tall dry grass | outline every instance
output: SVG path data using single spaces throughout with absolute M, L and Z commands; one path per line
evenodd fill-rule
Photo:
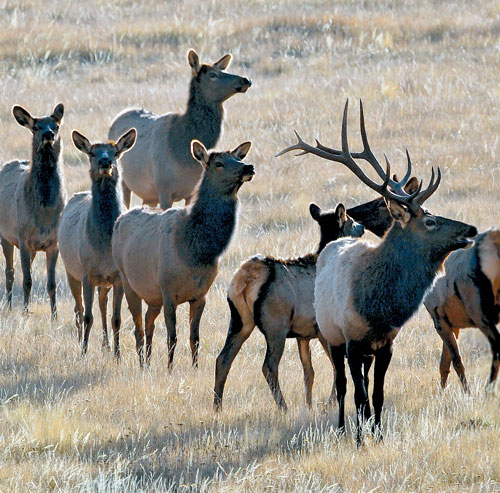
M 201 362 L 198 372 L 190 368 L 186 308 L 181 308 L 175 370 L 167 373 L 165 325 L 158 325 L 151 370 L 139 371 L 127 308 L 123 307 L 123 360 L 119 366 L 100 347 L 100 322 L 94 324 L 87 358 L 81 360 L 73 326 L 73 306 L 61 262 L 58 266 L 59 320 L 51 324 L 42 257 L 35 259 L 32 314 L 23 317 L 18 257 L 13 312 L 0 311 L 0 490 L 5 491 L 193 491 L 258 491 L 274 489 L 304 491 L 469 491 L 500 490 L 500 410 L 498 393 L 487 396 L 483 390 L 490 365 L 490 347 L 478 331 L 464 331 L 459 340 L 473 392 L 464 396 L 453 373 L 447 391 L 440 391 L 437 370 L 441 344 L 424 310 L 409 321 L 398 337 L 386 385 L 385 442 L 356 449 L 350 432 L 343 439 L 335 434 L 337 410 L 325 406 L 332 383 L 331 367 L 317 344 L 313 344 L 316 373 L 313 411 L 305 408 L 300 364 L 291 340 L 280 364 L 282 388 L 291 410 L 284 416 L 277 411 L 260 370 L 264 355 L 264 340 L 257 330 L 243 347 L 229 375 L 222 415 L 216 417 L 211 409 L 214 363 L 229 324 L 224 292 L 232 273 L 249 254 L 298 255 L 314 249 L 319 234 L 306 209 L 312 199 L 325 208 L 342 200 L 349 206 L 374 196 L 339 166 L 310 157 L 274 159 L 273 155 L 292 140 L 295 127 L 309 140 L 318 135 L 328 145 L 339 146 L 341 109 L 346 98 L 351 98 L 351 147 L 359 146 L 357 98 L 364 100 L 370 141 L 377 154 L 387 152 L 396 168 L 404 169 L 404 148 L 409 148 L 419 176 L 428 177 L 431 165 L 439 164 L 444 172 L 442 186 L 427 204 L 432 211 L 476 224 L 480 230 L 499 224 L 499 101 L 500 1 L 340 2 L 283 0 L 271 3 L 260 0 L 220 2 L 137 1 L 45 2 L 4 0 L 0 2 L 0 159 L 29 158 L 30 134 L 12 119 L 11 106 L 19 103 L 36 114 L 46 114 L 60 100 L 67 107 L 63 127 L 65 184 L 69 195 L 90 186 L 86 164 L 70 143 L 70 131 L 75 127 L 93 139 L 105 138 L 112 117 L 127 106 L 141 106 L 159 112 L 183 110 L 190 72 L 186 59 L 187 48 L 194 47 L 203 60 L 214 61 L 228 51 L 235 56 L 230 70 L 253 78 L 254 86 L 244 95 L 237 95 L 226 103 L 227 119 L 220 146 L 229 148 L 249 138 L 255 143 L 249 158 L 255 163 L 257 176 L 241 190 L 240 224 L 231 247 L 222 260 L 219 275 L 210 292 L 201 330 Z M 353 418 L 352 386 L 349 382 L 347 413 Z

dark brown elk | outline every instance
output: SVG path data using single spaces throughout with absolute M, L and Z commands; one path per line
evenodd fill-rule
M 278 407 L 286 411 L 287 407 L 279 385 L 278 368 L 287 338 L 296 338 L 301 362 L 303 367 L 306 402 L 310 408 L 312 401 L 312 389 L 314 378 L 314 371 L 311 359 L 310 340 L 318 337 L 330 360 L 331 358 L 327 343 L 318 331 L 315 319 L 313 302 L 316 262 L 318 255 L 329 242 L 345 236 L 360 237 L 364 231 L 363 227 L 355 222 L 347 215 L 343 204 L 338 204 L 335 210 L 323 212 L 316 204 L 310 204 L 310 214 L 320 227 L 320 241 L 316 253 L 293 259 L 279 259 L 257 255 L 245 261 L 235 273 L 228 288 L 228 302 L 231 314 L 231 318 L 226 342 L 216 362 L 214 407 L 217 411 L 221 407 L 225 383 L 233 361 L 244 343 L 257 325 L 265 337 L 267 348 L 262 370 Z
M 457 341 L 460 329 L 471 327 L 478 327 L 489 341 L 493 357 L 488 385 L 492 387 L 498 375 L 500 364 L 500 335 L 496 325 L 499 321 L 500 307 L 500 230 L 492 229 L 478 235 L 472 248 L 467 250 L 458 250 L 450 255 L 444 265 L 444 274 L 438 278 L 425 299 L 424 304 L 432 318 L 436 329 L 443 341 L 443 348 L 440 366 L 441 384 L 445 388 L 452 361 L 464 389 L 468 390 L 464 367 L 459 352 Z
M 26 109 L 15 105 L 12 110 L 17 122 L 32 132 L 32 162 L 16 160 L 6 163 L 0 171 L 0 238 L 6 262 L 6 281 L 7 303 L 11 306 L 14 277 L 14 263 L 13 258 L 14 246 L 19 247 L 23 277 L 24 309 L 28 309 L 32 285 L 31 264 L 37 252 L 42 251 L 46 253 L 47 276 L 47 289 L 49 296 L 52 316 L 56 318 L 56 291 L 55 270 L 58 256 L 57 229 L 61 212 L 64 206 L 64 192 L 60 166 L 60 158 L 62 145 L 59 135 L 59 129 L 64 113 L 63 104 L 58 104 L 50 116 L 34 118 Z
M 315 285 L 315 298 L 316 318 L 320 331 L 332 347 L 332 354 L 336 370 L 336 388 L 339 407 L 339 429 L 344 430 L 344 404 L 346 389 L 344 358 L 346 353 L 355 389 L 355 401 L 358 423 L 356 441 L 361 444 L 363 421 L 370 418 L 371 412 L 363 369 L 363 357 L 368 354 L 375 355 L 374 384 L 372 400 L 375 414 L 373 431 L 378 439 L 382 439 L 381 416 L 384 398 L 384 378 L 392 356 L 392 343 L 404 323 L 414 314 L 449 253 L 460 248 L 469 247 L 474 243 L 469 239 L 477 234 L 476 228 L 467 224 L 431 214 L 421 206 L 437 189 L 441 180 L 441 173 L 438 167 L 437 179 L 433 169 L 429 186 L 423 190 L 421 183 L 415 192 L 409 194 L 402 190 L 411 173 L 411 163 L 408 154 L 408 168 L 404 179 L 399 182 L 390 179 L 390 163 L 386 158 L 386 172 L 382 168 L 369 147 L 365 129 L 362 105 L 360 113 L 361 133 L 364 149 L 357 157 L 367 160 L 384 183 L 379 184 L 368 177 L 360 168 L 349 151 L 347 132 L 347 115 L 348 103 L 346 102 L 342 123 L 342 150 L 328 149 L 318 143 L 315 147 L 306 143 L 297 135 L 299 141 L 279 154 L 297 149 L 342 164 L 352 171 L 364 184 L 381 195 L 387 202 L 394 223 L 380 242 L 372 243 L 362 240 L 342 239 L 328 244 L 318 258 Z

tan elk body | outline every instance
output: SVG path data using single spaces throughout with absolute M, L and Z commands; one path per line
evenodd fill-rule
M 114 224 L 123 210 L 118 163 L 120 156 L 134 145 L 136 133 L 132 128 L 116 142 L 100 142 L 91 144 L 88 139 L 75 130 L 72 136 L 74 144 L 78 149 L 88 155 L 90 163 L 91 192 L 76 193 L 63 210 L 58 230 L 60 251 L 65 267 L 70 288 L 75 300 L 75 310 L 79 339 L 81 339 L 82 320 L 84 328 L 82 352 L 86 354 L 90 332 L 93 322 L 92 308 L 95 288 L 99 287 L 99 302 L 103 331 L 103 346 L 108 348 L 107 323 L 107 299 L 109 291 L 113 286 L 113 312 L 112 323 L 114 338 L 114 355 L 119 358 L 119 345 L 120 313 L 123 291 L 118 270 L 113 260 L 111 250 L 111 241 Z M 82 287 L 85 312 L 83 315 L 82 294 Z
M 251 147 L 249 142 L 243 143 L 231 152 L 207 152 L 203 144 L 195 140 L 192 144 L 193 156 L 205 167 L 193 203 L 187 207 L 170 209 L 165 212 L 147 209 L 134 209 L 122 215 L 117 221 L 112 241 L 113 257 L 120 271 L 128 303 L 135 325 L 136 344 L 141 366 L 143 362 L 144 331 L 142 321 L 141 300 L 145 301 L 148 306 L 145 320 L 146 350 L 146 362 L 150 361 L 154 322 L 163 307 L 168 334 L 169 364 L 171 368 L 176 344 L 176 308 L 180 303 L 190 302 L 190 340 L 193 364 L 197 365 L 199 338 L 199 325 L 204 308 L 206 295 L 217 273 L 219 257 L 228 246 L 236 225 L 238 200 L 237 193 L 244 182 L 251 180 L 254 174 L 253 166 L 241 162 Z
M 314 283 L 317 257 L 327 243 L 343 236 L 361 236 L 364 231 L 363 227 L 356 223 L 347 215 L 343 204 L 339 204 L 335 211 L 323 211 L 315 204 L 310 204 L 310 214 L 320 227 L 321 235 L 317 252 L 295 259 L 278 259 L 256 255 L 245 261 L 235 273 L 228 288 L 228 301 L 231 312 L 231 321 L 225 345 L 217 359 L 215 380 L 214 401 L 216 410 L 221 406 L 225 382 L 233 361 L 243 344 L 257 325 L 266 338 L 267 349 L 263 367 L 263 372 L 277 405 L 286 410 L 286 404 L 280 389 L 278 374 L 278 367 L 287 338 L 296 338 L 304 374 L 306 403 L 310 407 L 312 403 L 312 389 L 314 378 L 310 348 L 310 340 L 318 337 L 330 359 L 329 349 L 325 339 L 318 332 L 313 304 L 314 294 Z
M 56 292 L 55 269 L 58 256 L 57 229 L 61 212 L 64 206 L 64 191 L 60 167 L 60 158 L 62 145 L 59 135 L 59 129 L 64 113 L 63 104 L 58 104 L 51 115 L 39 118 L 33 117 L 22 107 L 14 105 L 13 114 L 19 124 L 29 129 L 33 133 L 32 146 L 32 162 L 16 160 L 6 163 L 0 171 L 0 238 L 6 262 L 6 288 L 8 305 L 11 306 L 14 277 L 14 246 L 19 247 L 23 274 L 24 308 L 28 309 L 32 285 L 31 264 L 37 252 L 42 251 L 46 253 L 47 275 L 47 289 L 50 299 L 52 316 L 56 317 Z
M 115 139 L 129 129 L 133 127 L 137 129 L 137 141 L 135 147 L 122 158 L 124 202 L 128 208 L 130 204 L 130 190 L 138 195 L 146 204 L 153 205 L 159 204 L 162 209 L 168 209 L 173 202 L 185 199 L 189 202 L 201 175 L 200 165 L 191 155 L 190 145 L 193 138 L 201 141 L 207 149 L 214 148 L 221 133 L 223 117 L 223 102 L 235 94 L 244 92 L 252 85 L 249 79 L 224 72 L 231 60 L 231 55 L 226 55 L 212 65 L 201 64 L 195 50 L 189 50 L 188 59 L 192 72 L 187 108 L 184 114 L 171 113 L 157 115 L 141 109 L 132 109 L 126 110 L 117 116 L 110 127 L 109 137 Z
M 449 256 L 444 265 L 444 273 L 439 276 L 423 302 L 432 318 L 436 329 L 443 341 L 443 347 L 440 367 L 441 385 L 445 387 L 452 362 L 465 390 L 468 388 L 463 364 L 459 353 L 457 341 L 460 329 L 477 326 L 488 339 L 493 356 L 489 381 L 489 386 L 495 383 L 500 366 L 500 335 L 496 325 L 499 321 L 500 307 L 500 229 L 491 229 L 477 236 L 473 249 L 455 251 Z
M 299 137 L 299 143 L 280 152 L 299 150 L 345 165 L 365 184 L 385 198 L 394 223 L 379 243 L 341 239 L 328 244 L 318 258 L 315 285 L 315 302 L 316 318 L 320 331 L 331 346 L 336 372 L 335 382 L 339 407 L 339 428 L 344 429 L 344 404 L 346 389 L 344 358 L 346 353 L 355 389 L 355 402 L 358 419 L 357 444 L 361 442 L 362 421 L 370 418 L 371 414 L 363 365 L 366 354 L 375 354 L 373 405 L 375 413 L 374 428 L 377 437 L 381 438 L 381 414 L 384 398 L 384 380 L 392 355 L 392 343 L 401 327 L 417 309 L 445 259 L 452 250 L 473 245 L 469 238 L 477 234 L 476 228 L 460 222 L 430 214 L 421 206 L 438 188 L 441 175 L 438 167 L 437 181 L 433 172 L 429 186 L 423 191 L 420 186 L 410 195 L 403 188 L 412 172 L 409 156 L 407 172 L 401 183 L 391 179 L 389 161 L 385 173 L 368 146 L 361 105 L 361 134 L 365 150 L 356 156 L 367 160 L 383 181 L 381 186 L 369 178 L 356 163 L 349 150 L 347 135 L 347 106 L 346 102 L 342 124 L 342 151 L 329 149 L 317 143 L 316 147 L 307 144 Z

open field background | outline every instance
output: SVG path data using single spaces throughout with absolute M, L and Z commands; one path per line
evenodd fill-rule
M 66 110 L 63 128 L 65 184 L 69 195 L 89 187 L 87 163 L 69 141 L 74 127 L 93 140 L 105 138 L 112 118 L 127 106 L 142 106 L 156 112 L 184 110 L 190 73 L 185 54 L 193 46 L 203 61 L 215 61 L 228 51 L 235 56 L 229 71 L 253 78 L 253 86 L 245 95 L 236 95 L 226 103 L 226 126 L 219 147 L 230 148 L 249 138 L 255 144 L 247 159 L 256 166 L 256 178 L 241 190 L 240 226 L 211 290 L 201 329 L 201 360 L 198 372 L 190 368 L 186 308 L 178 316 L 179 343 L 173 373 L 166 370 L 166 332 L 160 317 L 156 330 L 151 371 L 139 371 L 130 317 L 124 302 L 121 365 L 100 350 L 100 323 L 96 317 L 87 358 L 81 360 L 73 325 L 73 305 L 61 261 L 58 265 L 59 321 L 50 323 L 43 256 L 35 259 L 32 315 L 23 318 L 19 253 L 13 313 L 0 309 L 0 491 L 192 491 L 258 491 L 274 489 L 304 491 L 500 491 L 500 396 L 483 393 L 491 359 L 488 343 L 477 330 L 463 331 L 459 342 L 473 393 L 464 396 L 453 372 L 446 392 L 439 388 L 438 371 L 441 343 L 424 310 L 408 322 L 395 343 L 394 357 L 386 380 L 385 441 L 356 450 L 350 431 L 345 438 L 335 437 L 336 407 L 325 407 L 332 383 L 332 370 L 318 343 L 312 342 L 316 371 L 313 411 L 304 406 L 302 372 L 294 341 L 289 341 L 280 367 L 282 388 L 291 410 L 283 416 L 276 409 L 260 369 L 264 356 L 264 339 L 257 329 L 244 346 L 229 375 L 222 415 L 213 416 L 212 395 L 214 360 L 222 347 L 228 323 L 225 287 L 242 259 L 257 252 L 290 257 L 311 251 L 319 240 L 315 224 L 308 216 L 308 203 L 314 199 L 321 207 L 332 207 L 341 199 L 349 206 L 374 197 L 340 166 L 311 157 L 273 159 L 275 152 L 293 141 L 294 127 L 309 141 L 318 135 L 325 144 L 339 147 L 341 113 L 346 96 L 351 98 L 351 147 L 359 147 L 357 99 L 364 100 L 369 138 L 378 157 L 387 152 L 395 168 L 404 169 L 404 148 L 410 149 L 418 175 L 428 180 L 431 165 L 441 165 L 444 175 L 440 189 L 426 204 L 432 211 L 476 224 L 480 230 L 500 224 L 498 201 L 500 182 L 499 104 L 500 1 L 346 2 L 282 0 L 275 2 L 256 0 L 220 2 L 138 1 L 47 2 L 0 0 L 0 161 L 29 157 L 30 134 L 12 118 L 11 105 L 20 103 L 36 115 L 46 114 L 61 100 Z M 346 412 L 353 418 L 352 384 L 349 380 Z M 1 255 L 1 285 L 4 290 L 3 260 Z

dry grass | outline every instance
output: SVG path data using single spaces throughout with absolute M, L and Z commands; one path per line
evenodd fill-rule
M 306 208 L 311 199 L 326 208 L 341 200 L 350 205 L 373 197 L 347 171 L 313 158 L 271 157 L 292 140 L 295 127 L 309 140 L 317 136 L 330 145 L 339 146 L 341 110 L 346 97 L 351 97 L 351 140 L 357 148 L 357 98 L 364 99 L 370 140 L 379 155 L 386 150 L 396 167 L 403 168 L 405 147 L 409 147 L 419 175 L 428 177 L 431 165 L 440 164 L 445 174 L 440 190 L 428 203 L 431 210 L 476 224 L 480 230 L 500 223 L 498 208 L 499 152 L 498 126 L 499 102 L 500 1 L 380 2 L 279 1 L 179 2 L 134 1 L 48 2 L 0 0 L 0 83 L 1 161 L 29 156 L 29 133 L 16 124 L 9 110 L 17 102 L 36 114 L 45 114 L 60 100 L 66 105 L 63 133 L 66 188 L 69 194 L 89 187 L 87 166 L 70 143 L 70 131 L 75 127 L 93 139 L 104 138 L 113 115 L 129 105 L 142 106 L 158 112 L 183 110 L 189 76 L 186 51 L 196 47 L 202 59 L 213 61 L 229 50 L 235 57 L 230 70 L 252 77 L 253 88 L 227 102 L 227 121 L 220 147 L 231 147 L 250 138 L 255 144 L 249 158 L 256 164 L 256 179 L 243 188 L 239 230 L 224 258 L 202 321 L 200 370 L 190 369 L 186 309 L 179 316 L 179 345 L 174 372 L 166 372 L 166 334 L 162 323 L 157 329 L 151 371 L 139 371 L 128 312 L 124 307 L 123 360 L 118 367 L 100 348 L 100 322 L 95 322 L 87 359 L 81 360 L 73 327 L 72 301 L 60 262 L 58 266 L 59 321 L 50 324 L 43 258 L 35 260 L 32 314 L 26 318 L 21 313 L 20 265 L 17 272 L 13 313 L 0 311 L 0 490 L 5 491 L 154 491 L 158 490 L 257 491 L 272 489 L 304 491 L 415 491 L 500 490 L 500 408 L 497 394 L 485 395 L 483 390 L 490 364 L 489 346 L 478 331 L 464 331 L 460 343 L 473 393 L 464 396 L 453 373 L 445 393 L 438 388 L 439 340 L 423 310 L 407 323 L 397 340 L 386 384 L 385 441 L 356 450 L 350 433 L 344 439 L 335 436 L 336 408 L 324 407 L 332 382 L 331 367 L 317 344 L 313 344 L 316 375 L 313 411 L 305 409 L 300 366 L 293 341 L 289 343 L 281 364 L 281 383 L 291 411 L 283 416 L 276 409 L 260 370 L 264 354 L 264 339 L 256 330 L 237 357 L 227 382 L 224 412 L 214 417 L 212 399 L 214 361 L 222 346 L 229 318 L 224 293 L 233 270 L 250 254 L 298 255 L 312 250 L 318 234 Z M 349 382 L 347 413 L 353 417 L 352 386 Z

